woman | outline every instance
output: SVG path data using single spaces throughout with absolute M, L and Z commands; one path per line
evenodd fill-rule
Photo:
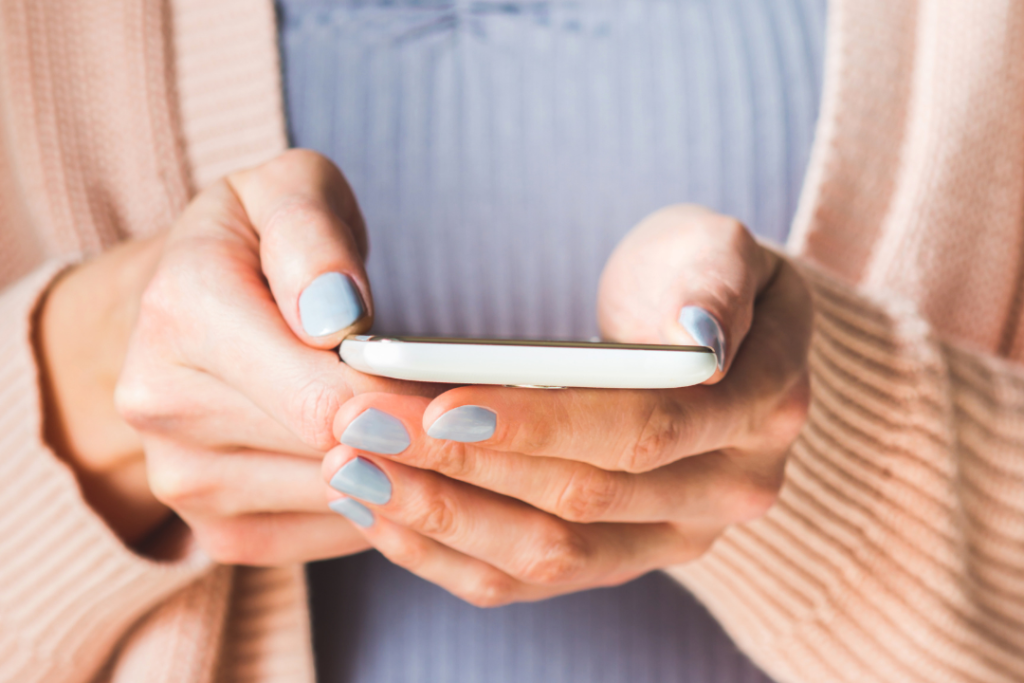
M 297 571 L 211 568 L 192 540 L 223 561 L 274 565 L 355 551 L 372 542 L 440 582 L 462 568 L 478 575 L 501 571 L 517 583 L 490 582 L 482 600 L 522 599 L 624 578 L 645 566 L 640 555 L 557 552 L 539 574 L 503 566 L 502 548 L 460 547 L 481 537 L 416 541 L 445 529 L 418 526 L 400 493 L 438 475 L 401 464 L 445 466 L 422 429 L 462 403 L 457 389 L 428 404 L 410 393 L 436 390 L 355 376 L 327 352 L 342 334 L 368 325 L 373 306 L 360 258 L 365 252 L 359 212 L 341 176 L 318 157 L 295 153 L 210 186 L 166 233 L 125 245 L 57 280 L 32 324 L 36 304 L 60 263 L 45 266 L 6 289 L 6 365 L 7 479 L 3 570 L 5 676 L 73 680 L 102 675 L 129 679 L 310 676 L 300 576 Z M 736 525 L 696 562 L 671 570 L 700 596 L 758 664 L 780 679 L 1011 679 L 1021 671 L 1018 602 L 1019 461 L 1013 436 L 1019 369 L 983 354 L 1015 356 L 1013 243 L 1020 231 L 1019 75 L 1020 11 L 1012 6 L 923 8 L 920 15 L 868 3 L 832 6 L 831 79 L 794 245 L 848 279 L 902 294 L 912 305 L 886 306 L 805 270 L 817 299 L 810 416 L 793 449 L 779 503 L 760 521 Z M 159 8 L 5 6 L 4 35 L 30 38 L 4 41 L 7 87 L 5 118 L 20 135 L 5 137 L 4 216 L 11 276 L 70 246 L 94 250 L 126 233 L 170 224 L 190 187 L 275 153 L 282 143 L 258 113 L 276 90 L 265 69 L 270 22 L 246 5 L 231 22 L 200 5 L 176 4 L 172 33 L 165 33 Z M 737 303 L 718 312 L 724 377 L 705 391 L 704 409 L 744 380 L 743 320 L 785 364 L 763 391 L 735 389 L 739 405 L 776 405 L 803 373 L 801 284 L 770 274 L 796 272 L 714 216 L 661 213 L 632 235 L 610 265 L 644 262 L 636 253 L 666 256 L 662 234 L 736 237 L 713 253 L 718 270 L 738 274 Z M 305 493 L 323 458 L 325 484 L 354 453 L 341 442 L 371 405 L 396 413 L 411 449 L 363 458 L 388 475 L 395 501 L 362 497 L 375 521 L 362 532 Z M 770 419 L 750 426 L 771 444 L 737 460 L 776 471 L 795 420 Z M 490 452 L 530 450 L 504 438 L 511 402 L 532 395 L 471 396 L 498 416 Z M 321 317 L 301 299 L 318 277 L 333 272 L 350 276 L 317 289 L 349 304 Z M 32 333 L 48 376 L 47 441 L 41 440 Z M 94 80 L 95 90 L 47 87 L 54 75 L 106 73 L 98 64 L 120 77 Z M 763 311 L 778 290 L 796 297 L 779 308 L 796 324 L 778 327 Z M 536 449 L 564 473 L 579 472 L 577 451 Z M 609 473 L 649 471 L 657 460 L 583 463 Z M 119 407 L 136 432 L 105 418 L 119 372 Z M 709 537 L 739 516 L 739 506 L 707 515 Z M 925 324 L 980 350 L 969 354 L 934 341 Z M 992 93 L 987 108 L 965 108 L 966 84 Z M 740 456 L 746 452 L 718 428 L 703 435 Z M 126 26 L 115 41 L 70 27 Z M 558 423 L 526 446 L 565 443 Z M 962 221 L 982 215 L 986 231 L 963 240 Z M 479 503 L 510 500 L 462 487 L 448 499 L 477 496 Z M 48 455 L 51 443 L 71 463 L 78 481 Z M 168 521 L 160 500 L 170 503 L 192 531 Z M 633 455 L 678 454 L 660 442 Z M 165 35 L 179 57 L 168 70 Z M 248 107 L 210 107 L 236 97 Z M 605 323 L 627 320 L 611 305 Z M 703 538 L 685 559 L 708 550 Z M 551 514 L 542 523 L 571 528 Z M 102 520 L 77 495 L 78 484 Z M 118 544 L 111 528 L 140 554 Z M 151 486 L 138 486 L 144 466 Z

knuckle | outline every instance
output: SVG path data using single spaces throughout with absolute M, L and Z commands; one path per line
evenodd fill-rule
M 776 483 L 766 480 L 748 479 L 733 484 L 725 493 L 725 503 L 729 519 L 733 522 L 743 522 L 753 520 L 767 513 L 778 499 L 779 487 Z
M 807 419 L 810 406 L 810 395 L 809 380 L 805 372 L 776 405 L 769 416 L 767 424 L 767 431 L 772 438 L 783 450 L 789 447 L 802 430 Z
M 290 201 L 282 203 L 274 213 L 270 222 L 276 222 L 280 210 L 290 211 L 289 220 L 313 220 L 322 221 L 324 217 L 323 209 L 327 206 L 348 224 L 363 229 L 363 220 L 354 195 L 344 175 L 335 163 L 325 156 L 315 151 L 307 149 L 293 149 L 287 151 L 255 170 L 267 182 L 273 183 L 283 179 L 293 181 L 297 178 L 305 179 L 304 188 L 314 187 L 322 190 L 311 195 L 305 190 L 293 193 Z
M 170 267 L 159 269 L 143 291 L 139 304 L 139 317 L 140 323 L 153 319 L 175 319 L 182 297 L 182 286 L 189 280 L 180 277 L 180 268 Z
M 215 529 L 209 529 L 201 534 L 197 533 L 201 546 L 214 561 L 221 564 L 246 564 L 246 560 L 250 559 L 246 555 L 241 544 L 235 536 Z
M 665 554 L 659 561 L 659 566 L 668 567 L 685 565 L 698 559 L 708 552 L 727 529 L 729 525 L 720 522 L 710 527 L 702 523 L 696 527 L 683 524 L 673 524 L 677 533 L 676 542 L 670 544 L 666 547 Z
M 553 513 L 565 520 L 581 523 L 592 523 L 604 519 L 614 504 L 618 496 L 618 483 L 611 474 L 596 468 L 580 466 L 573 473 L 563 488 L 555 505 Z
M 246 524 L 241 520 L 221 520 L 221 521 L 204 525 L 196 530 L 197 539 L 204 550 L 212 559 L 221 564 L 236 565 L 265 566 L 273 563 L 271 544 L 265 534 L 260 533 L 255 526 Z
M 718 216 L 719 223 L 716 227 L 720 232 L 725 242 L 737 253 L 743 254 L 749 252 L 752 248 L 756 247 L 756 242 L 747 227 L 740 221 L 732 216 Z
M 431 553 L 431 545 L 428 540 L 416 534 L 405 534 L 403 538 L 389 547 L 385 555 L 395 564 L 414 572 L 425 564 Z
M 582 537 L 565 524 L 557 524 L 540 533 L 534 545 L 535 549 L 525 557 L 520 574 L 528 582 L 540 585 L 563 585 L 574 581 L 584 572 L 590 558 L 590 549 Z
M 528 425 L 519 425 L 511 434 L 509 438 L 511 450 L 528 454 L 546 455 L 559 452 L 563 444 L 560 434 L 560 427 L 571 423 L 573 418 L 569 411 L 561 410 L 550 417 L 553 419 L 540 420 Z
M 324 214 L 322 208 L 316 205 L 307 197 L 295 196 L 279 204 L 268 218 L 263 229 L 264 234 L 270 239 L 278 226 L 306 226 L 315 225 L 324 221 Z
M 228 176 L 228 182 L 233 185 L 246 176 L 250 176 L 272 182 L 279 178 L 293 178 L 297 176 L 304 177 L 312 175 L 319 175 L 336 168 L 332 162 L 320 153 L 309 149 L 299 148 L 295 148 L 284 151 L 273 158 L 261 164 L 251 168 L 233 173 Z
M 685 548 L 681 550 L 676 564 L 686 564 L 696 560 L 708 553 L 715 544 L 727 527 L 722 527 L 709 532 L 694 534 Z
M 323 451 L 329 450 L 336 442 L 333 433 L 333 423 L 335 415 L 344 402 L 340 391 L 335 387 L 319 379 L 314 379 L 308 383 L 293 396 L 289 412 L 291 428 L 302 441 L 313 448 Z
M 279 171 L 284 173 L 293 172 L 298 169 L 309 168 L 320 170 L 332 170 L 336 168 L 334 164 L 327 157 L 313 150 L 301 148 L 288 149 L 267 163 L 264 168 L 274 171 Z
M 504 606 L 514 601 L 514 587 L 512 578 L 503 575 L 496 571 L 483 571 L 464 583 L 459 590 L 459 597 L 470 604 L 480 608 L 491 608 Z
M 203 477 L 190 468 L 154 465 L 154 459 L 150 459 L 147 468 L 148 483 L 151 491 L 157 500 L 175 509 L 193 505 L 209 494 L 210 489 Z
M 533 419 L 505 426 L 505 431 L 501 439 L 506 445 L 505 450 L 532 455 L 558 455 L 571 443 L 573 431 L 579 428 L 586 428 L 586 421 L 580 418 L 579 398 L 568 392 L 554 396 L 546 396 L 543 406 L 543 412 L 538 412 Z
M 417 501 L 411 504 L 406 512 L 410 527 L 430 537 L 443 538 L 450 538 L 457 533 L 458 525 L 458 511 L 456 503 L 449 494 L 441 491 L 435 490 L 418 497 Z
M 114 406 L 118 413 L 130 426 L 140 431 L 155 431 L 166 430 L 174 426 L 174 419 L 181 416 L 181 397 L 175 392 L 172 371 L 177 365 L 167 359 L 168 350 L 163 341 L 173 337 L 179 345 L 181 341 L 173 309 L 175 296 L 167 293 L 166 277 L 158 275 L 143 294 L 141 305 L 126 359 L 114 389 Z
M 164 411 L 161 393 L 142 377 L 134 373 L 130 374 L 126 373 L 121 376 L 115 388 L 114 399 L 116 409 L 122 418 L 132 427 L 140 431 L 151 431 L 161 424 Z
M 430 440 L 434 442 L 425 450 L 423 458 L 423 466 L 427 469 L 443 473 L 451 478 L 462 479 L 472 473 L 472 468 L 469 453 L 469 445 L 460 442 L 440 440 Z
M 678 409 L 669 409 L 662 401 L 652 407 L 638 436 L 622 455 L 619 468 L 628 473 L 642 473 L 655 468 L 670 460 L 671 454 L 683 437 L 682 428 L 684 421 L 678 413 Z

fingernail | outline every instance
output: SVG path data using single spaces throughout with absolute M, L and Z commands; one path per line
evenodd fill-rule
M 479 442 L 490 438 L 494 433 L 496 426 L 496 413 L 486 408 L 472 405 L 458 407 L 448 411 L 440 416 L 426 431 L 429 436 L 438 439 L 444 439 L 467 443 Z
M 321 275 L 308 285 L 299 298 L 299 309 L 302 326 L 306 333 L 314 337 L 330 335 L 350 326 L 363 316 L 365 311 L 360 295 L 351 278 L 338 272 L 329 272 Z
M 400 420 L 377 409 L 369 408 L 352 421 L 345 430 L 340 439 L 341 443 L 357 449 L 383 454 L 398 454 L 407 448 L 410 444 L 410 438 Z
M 715 353 L 719 370 L 724 368 L 725 345 L 724 336 L 718 322 L 704 309 L 694 306 L 686 306 L 681 309 L 678 321 L 697 343 L 711 348 Z
M 375 520 L 373 513 L 365 506 L 357 501 L 350 498 L 342 498 L 329 503 L 329 508 L 333 511 L 345 517 L 358 526 L 365 528 L 372 526 Z
M 360 457 L 356 457 L 343 466 L 330 480 L 330 486 L 341 493 L 375 504 L 385 504 L 391 499 L 392 487 L 388 478 L 380 469 L 368 460 Z

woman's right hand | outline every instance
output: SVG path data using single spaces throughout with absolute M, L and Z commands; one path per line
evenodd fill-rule
M 131 520 L 160 518 L 153 505 L 167 505 L 191 527 L 199 543 L 216 561 L 267 566 L 343 555 L 367 547 L 361 535 L 325 505 L 319 481 L 321 455 L 337 443 L 331 430 L 335 413 L 347 399 L 364 391 L 432 394 L 432 387 L 368 377 L 346 367 L 333 350 L 345 335 L 370 328 L 373 303 L 363 263 L 368 245 L 356 200 L 340 172 L 327 159 L 307 151 L 291 151 L 255 169 L 234 174 L 198 195 L 166 236 L 125 247 L 84 266 L 59 282 L 42 314 L 42 347 L 68 443 L 90 443 L 74 429 L 87 429 L 85 392 L 61 391 L 78 369 L 62 363 L 61 349 L 81 342 L 59 336 L 53 310 L 72 309 L 75 296 L 89 304 L 84 286 L 115 288 L 104 271 L 118 270 L 118 258 L 129 266 L 118 272 L 143 272 L 147 276 L 120 280 L 147 284 L 120 316 L 135 321 L 122 327 L 132 329 L 116 390 L 116 410 L 133 430 L 111 428 L 109 434 L 120 434 L 121 458 L 134 437 L 145 456 L 145 491 L 118 491 L 122 509 L 100 511 L 127 538 L 146 532 Z M 80 472 L 104 471 L 93 462 L 76 462 L 82 449 L 70 448 L 65 455 Z M 89 456 L 94 462 L 103 445 L 93 447 Z M 118 343 L 110 341 L 99 350 L 106 354 Z M 71 285 L 79 286 L 77 294 L 61 293 Z M 130 284 L 121 299 L 133 299 Z M 119 442 L 111 437 L 93 444 Z

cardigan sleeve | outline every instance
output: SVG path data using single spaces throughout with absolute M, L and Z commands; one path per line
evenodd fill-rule
M 45 445 L 38 372 L 31 339 L 33 313 L 45 289 L 66 263 L 53 260 L 0 292 L 0 527 L 0 681 L 61 683 L 93 680 L 135 623 L 182 588 L 208 575 L 213 563 L 195 549 L 175 561 L 156 562 L 129 551 L 82 498 L 73 472 Z
M 729 529 L 700 562 L 669 570 L 708 606 L 743 649 L 778 682 L 855 681 L 1024 681 L 1024 367 L 956 348 L 937 340 L 925 322 L 906 304 L 859 294 L 819 272 L 806 270 L 815 298 L 815 330 L 810 359 L 812 394 L 809 418 L 789 457 L 786 482 L 776 506 L 759 520 Z

